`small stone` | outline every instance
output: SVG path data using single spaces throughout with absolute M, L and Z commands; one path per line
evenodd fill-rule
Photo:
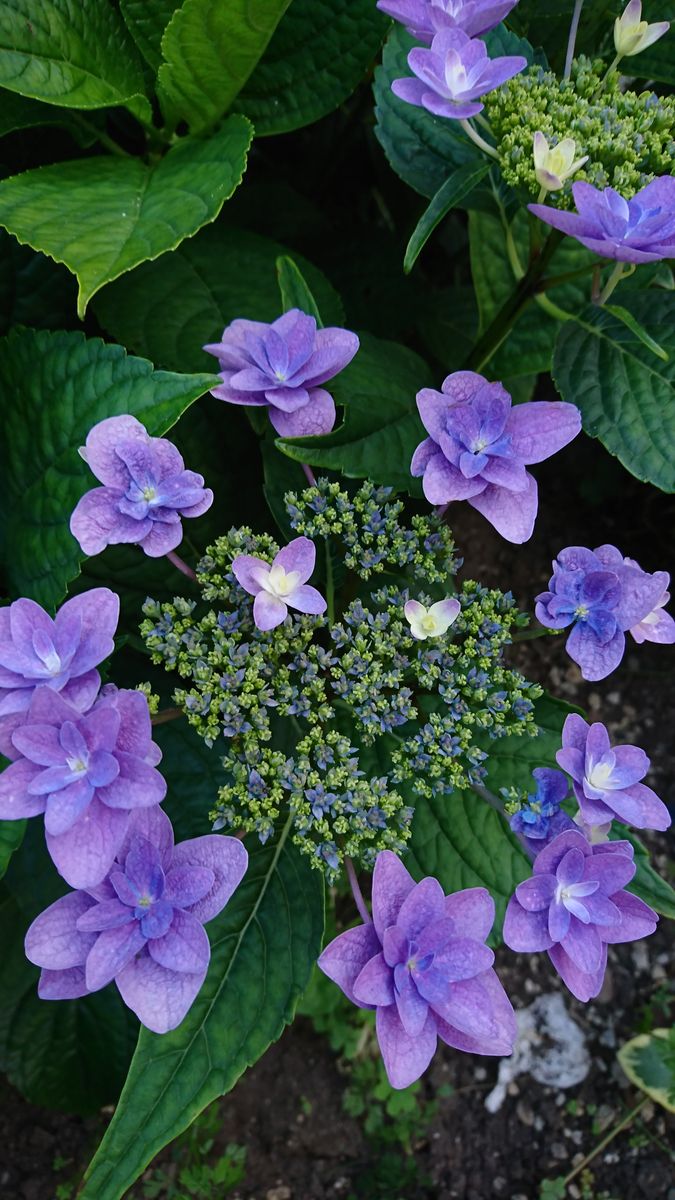
M 292 1200 L 292 1193 L 290 1188 L 284 1184 L 276 1187 L 272 1188 L 267 1191 L 265 1200 Z
M 493 1192 L 498 1195 L 502 1195 L 508 1185 L 507 1180 L 501 1176 L 497 1176 L 493 1179 L 492 1184 Z
M 519 1120 L 525 1125 L 529 1127 L 533 1126 L 535 1121 L 535 1115 L 533 1109 L 523 1101 L 519 1101 L 516 1108 L 516 1112 Z
M 517 1084 L 513 1081 L 509 1083 L 507 1090 L 509 1095 L 514 1096 L 520 1094 L 520 1090 Z
M 555 1142 L 550 1145 L 550 1153 L 556 1160 L 563 1161 L 569 1158 L 567 1149 L 563 1143 Z
M 621 703 L 621 693 L 617 690 L 608 693 L 606 698 L 609 704 L 617 705 Z

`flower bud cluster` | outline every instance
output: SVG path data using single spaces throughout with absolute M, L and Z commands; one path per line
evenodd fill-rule
M 571 184 L 584 179 L 600 189 L 610 185 L 628 198 L 657 176 L 670 173 L 675 149 L 675 98 L 658 96 L 649 92 L 620 91 L 618 73 L 612 70 L 604 81 L 605 63 L 581 57 L 574 62 L 571 79 L 562 80 L 540 66 L 533 66 L 485 98 L 485 107 L 497 144 L 502 171 L 507 184 L 536 198 L 540 189 L 533 153 L 534 135 L 540 131 L 552 146 L 572 137 L 578 155 L 588 155 L 588 160 L 548 200 L 557 207 L 572 208 Z

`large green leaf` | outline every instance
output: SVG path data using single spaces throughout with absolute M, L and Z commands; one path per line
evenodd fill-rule
M 558 337 L 553 366 L 554 379 L 561 395 L 581 409 L 585 432 L 598 439 L 638 479 L 650 482 L 665 492 L 675 492 L 675 294 L 661 289 L 617 293 L 623 307 L 669 355 L 668 361 L 662 361 L 624 322 L 602 307 L 588 306 L 576 319 L 563 326 Z
M 75 280 L 63 266 L 19 243 L 4 230 L 0 230 L 0 334 L 4 334 L 14 325 L 25 325 L 37 328 L 68 328 L 76 323 L 75 309 L 77 289 Z
M 5 875 L 13 854 L 20 846 L 23 840 L 26 824 L 25 820 L 15 821 L 3 819 L 0 823 L 0 879 Z M 0 760 L 3 768 L 6 764 L 5 760 Z
M 615 822 L 610 836 L 617 839 L 626 839 L 633 845 L 635 853 L 634 857 L 637 869 L 635 877 L 628 886 L 628 890 L 633 892 L 663 916 L 675 920 L 675 889 L 655 871 L 651 864 L 648 850 L 635 833 L 619 822 Z
M 235 107 L 253 120 L 258 136 L 290 131 L 318 120 L 342 104 L 365 77 L 378 52 L 388 24 L 371 0 L 294 0 L 274 35 L 266 52 L 239 96 Z
M 664 1107 L 671 1112 L 675 1112 L 675 1027 L 669 1029 L 661 1028 L 634 1037 L 619 1049 L 617 1056 L 620 1065 L 631 1082 Z
M 415 395 L 420 389 L 433 383 L 427 364 L 414 352 L 402 346 L 361 334 L 361 346 L 355 358 L 329 387 L 337 403 L 345 405 L 344 422 L 330 434 L 302 439 L 277 439 L 277 445 L 289 457 L 316 467 L 339 471 L 348 477 L 365 478 L 403 490 L 416 491 L 416 482 L 410 475 L 409 467 L 413 452 L 425 435 L 415 404 Z
M 288 824 L 273 844 L 262 847 L 256 839 L 248 841 L 250 860 L 246 877 L 223 912 L 207 926 L 213 951 L 207 980 L 186 1019 L 174 1032 L 159 1036 L 143 1030 L 118 1109 L 86 1175 L 80 1200 L 118 1200 L 137 1178 L 153 1155 L 186 1128 L 209 1102 L 230 1090 L 247 1066 L 256 1061 L 289 1022 L 321 947 L 323 928 L 323 877 L 291 843 Z
M 0 137 L 16 130 L 40 126 L 60 126 L 67 130 L 80 145 L 89 146 L 96 140 L 96 130 L 91 128 L 89 123 L 81 122 L 78 114 L 71 109 L 62 108 L 23 96 L 17 93 L 7 91 L 2 93 L 2 102 L 0 108 Z
M 194 133 L 208 129 L 226 112 L 242 88 L 265 49 L 290 0 L 226 0 L 185 0 L 174 13 L 163 35 L 161 49 L 165 61 L 158 71 L 158 89 L 163 111 L 170 125 L 174 126 L 183 118 Z
M 156 262 L 140 266 L 132 274 L 107 287 L 95 300 L 96 317 L 117 340 L 165 367 L 180 370 L 204 370 L 216 366 L 216 360 L 203 352 L 202 345 L 219 339 L 225 326 L 238 317 L 270 322 L 282 314 L 275 261 L 289 251 L 279 243 L 242 230 L 230 228 L 219 221 Z M 324 276 L 300 255 L 293 253 L 293 257 L 310 287 L 326 324 L 342 324 L 343 314 L 339 298 Z
M 153 436 L 166 432 L 186 408 L 214 382 L 213 375 L 177 375 L 153 370 L 151 362 L 126 356 L 124 349 L 77 333 L 17 330 L 0 342 L 0 392 L 4 395 L 5 425 L 0 457 L 4 477 L 1 504 L 4 520 L 6 572 L 11 591 L 50 606 L 61 600 L 67 583 L 78 574 L 82 555 L 68 528 L 70 514 L 82 494 L 97 483 L 77 453 L 92 426 L 104 418 L 128 412 L 140 418 Z
M 454 121 L 436 117 L 423 109 L 407 103 L 395 96 L 391 89 L 392 80 L 411 75 L 407 62 L 407 55 L 415 43 L 401 26 L 395 26 L 387 39 L 384 49 L 382 65 L 376 69 L 374 86 L 376 123 L 375 133 L 393 170 L 410 186 L 428 198 L 433 197 L 452 174 L 469 163 L 476 165 L 484 162 L 484 155 L 468 138 Z M 474 199 L 488 194 L 483 190 L 474 192 Z
M 212 825 L 209 815 L 215 808 L 218 800 L 218 791 L 226 782 L 227 777 L 222 764 L 222 747 L 209 747 L 184 718 L 153 726 L 153 738 L 160 747 L 163 755 L 160 769 L 169 787 L 164 805 L 171 819 L 177 841 L 211 833 Z M 167 674 L 167 682 L 179 685 L 183 682 L 178 675 Z
M 473 791 L 467 790 L 431 800 L 417 799 L 407 860 L 416 876 L 435 875 L 447 893 L 473 886 L 485 886 L 494 898 L 497 911 L 495 934 L 500 930 L 506 905 L 517 884 L 531 873 L 531 861 L 519 841 L 510 831 L 504 817 Z M 486 743 L 489 754 L 486 787 L 497 795 L 500 787 L 515 787 L 520 790 L 532 790 L 532 769 L 539 766 L 556 766 L 555 753 L 560 747 L 562 725 L 571 707 L 545 694 L 536 704 L 535 713 L 540 733 L 535 737 L 507 737 Z
M 78 315 L 83 316 L 88 301 L 104 285 L 145 260 L 158 258 L 214 219 L 242 179 L 252 134 L 250 124 L 240 116 L 230 117 L 214 135 L 207 139 L 184 139 L 155 164 L 147 166 L 140 158 L 100 156 L 38 168 L 0 181 L 0 224 L 20 240 L 64 263 L 79 278 Z
M 461 205 L 474 188 L 489 173 L 490 167 L 488 162 L 477 163 L 469 162 L 451 174 L 432 199 L 416 226 L 407 245 L 404 258 L 404 272 L 410 272 L 423 248 L 436 227 L 451 210 Z
M 114 6 L 104 0 L 29 0 L 0 0 L 0 85 L 25 96 L 66 107 L 92 109 L 124 104 L 142 120 L 151 121 L 151 107 L 145 95 L 141 61 Z
M 150 66 L 157 71 L 162 61 L 161 44 L 163 34 L 176 9 L 180 6 L 182 0 L 120 0 L 120 8 L 126 24 L 139 49 Z

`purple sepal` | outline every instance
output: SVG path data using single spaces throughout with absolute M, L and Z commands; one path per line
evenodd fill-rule
M 574 238 L 591 251 L 605 258 L 637 264 L 656 261 L 675 256 L 675 176 L 658 177 L 627 200 L 610 187 L 600 190 L 584 180 L 573 184 L 572 190 L 577 212 L 571 212 L 540 204 L 528 204 L 529 210 L 547 224 Z

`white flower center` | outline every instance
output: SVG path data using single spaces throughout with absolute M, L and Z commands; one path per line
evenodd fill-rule
M 86 773 L 87 769 L 87 763 L 82 758 L 76 757 L 69 757 L 67 760 L 67 766 L 72 774 L 79 775 Z
M 146 486 L 143 490 L 142 494 L 143 498 L 146 502 L 151 503 L 157 498 L 157 491 L 155 487 L 151 486 Z
M 591 787 L 601 790 L 605 787 L 611 778 L 612 774 L 612 765 L 601 761 L 593 767 L 590 773 L 587 777 Z
M 263 582 L 263 588 L 269 593 L 279 598 L 284 598 L 291 594 L 297 587 L 301 576 L 297 571 L 286 572 L 284 568 L 280 565 L 275 565 L 270 568 L 268 576 Z

